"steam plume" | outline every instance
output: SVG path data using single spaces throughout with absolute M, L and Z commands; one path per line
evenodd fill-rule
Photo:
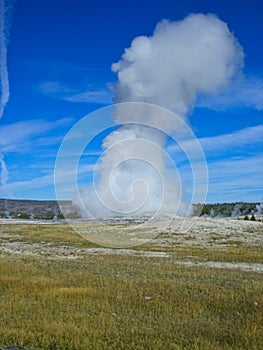
M 142 102 L 162 106 L 176 113 L 184 119 L 193 107 L 198 94 L 213 94 L 226 85 L 235 72 L 242 68 L 243 62 L 243 49 L 229 30 L 227 25 L 214 15 L 192 14 L 181 21 L 173 22 L 168 20 L 164 20 L 157 24 L 152 36 L 139 36 L 133 40 L 130 47 L 126 48 L 120 61 L 112 65 L 112 70 L 118 75 L 118 80 L 113 88 L 114 96 L 114 102 Z M 124 207 L 130 213 L 138 213 L 158 210 L 157 199 L 165 193 L 163 210 L 167 211 L 176 209 L 171 204 L 180 200 L 179 188 L 172 180 L 165 163 L 163 150 L 165 146 L 166 137 L 159 129 L 164 129 L 168 134 L 179 130 L 179 124 L 169 125 L 169 118 L 163 118 L 162 113 L 156 114 L 154 110 L 141 108 L 133 110 L 132 105 L 127 112 L 119 106 L 115 114 L 115 120 L 119 123 L 139 123 L 125 125 L 114 131 L 105 138 L 103 145 L 105 152 L 101 159 L 100 168 L 100 179 L 96 189 L 99 196 L 108 209 L 96 199 L 96 194 L 93 189 L 87 189 L 80 194 L 82 205 L 80 205 L 80 198 L 75 198 L 75 203 L 82 207 L 83 215 L 87 215 L 85 207 L 95 216 L 105 216 L 110 215 L 111 210 L 116 213 L 124 213 Z M 146 202 L 143 202 L 143 196 L 148 195 Z M 164 182 L 166 189 L 163 193 L 162 186 Z M 118 200 L 116 204 L 112 191 Z M 154 128 L 147 126 L 150 121 Z M 147 141 L 143 146 L 140 140 Z M 145 153 L 141 150 L 146 148 Z
M 115 87 L 115 102 L 136 101 L 154 103 L 172 110 L 182 116 L 189 112 L 194 104 L 197 94 L 202 93 L 215 93 L 227 83 L 236 70 L 242 66 L 243 60 L 243 50 L 229 30 L 227 24 L 223 22 L 214 15 L 192 14 L 181 21 L 175 22 L 164 20 L 158 23 L 151 37 L 139 36 L 133 40 L 130 47 L 126 49 L 120 61 L 112 65 L 112 70 L 118 74 L 118 81 Z

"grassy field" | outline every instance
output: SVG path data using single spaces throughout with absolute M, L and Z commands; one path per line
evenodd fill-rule
M 191 253 L 196 259 L 203 260 L 262 262 L 262 249 L 254 246 L 234 246 L 230 245 L 221 250 L 205 249 L 194 247 L 174 246 L 169 249 L 174 253 L 168 258 L 162 258 L 111 254 L 107 255 L 93 254 L 62 258 L 43 255 L 33 256 L 3 252 L 0 256 L 0 347 L 10 344 L 19 346 L 26 349 L 59 349 L 63 350 L 112 349 L 116 350 L 165 349 L 262 349 L 263 318 L 262 311 L 263 299 L 262 274 L 234 269 L 218 269 L 207 267 L 177 265 L 177 258 L 188 260 Z M 67 226 L 60 225 L 48 226 L 26 225 L 3 225 L 0 229 L 1 235 L 9 242 L 22 242 L 28 244 L 47 243 L 52 247 L 66 246 L 70 247 L 87 248 L 95 246 L 77 235 Z M 157 250 L 162 248 L 148 244 L 137 249 Z

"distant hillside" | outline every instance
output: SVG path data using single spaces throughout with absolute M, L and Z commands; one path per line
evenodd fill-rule
M 0 199 L 0 218 L 27 219 L 55 220 L 64 218 L 57 201 L 45 201 Z M 194 204 L 194 215 L 201 211 L 201 216 L 220 217 L 243 217 L 247 215 L 263 215 L 263 204 L 257 203 L 247 203 L 239 202 L 237 203 L 227 203 L 205 204 L 204 205 L 198 204 Z M 78 218 L 77 208 L 73 207 L 70 201 L 65 201 L 60 203 L 63 207 L 63 213 L 66 214 L 66 218 Z
M 50 220 L 63 219 L 64 217 L 61 212 L 60 208 L 57 201 L 46 201 L 26 200 L 0 199 L 0 218 L 26 219 L 33 219 Z M 76 209 L 73 207 L 70 201 L 62 201 L 63 209 L 63 213 L 67 212 L 69 217 L 76 217 L 77 215 Z

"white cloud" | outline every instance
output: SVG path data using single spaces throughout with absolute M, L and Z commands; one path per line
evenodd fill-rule
M 209 175 L 209 185 L 207 202 L 242 201 L 250 201 L 261 200 L 263 185 L 263 156 L 262 152 L 263 148 L 263 125 L 257 125 L 259 126 L 249 127 L 227 134 L 210 137 L 206 137 L 199 139 L 207 158 L 208 171 Z M 192 184 L 192 175 L 191 164 L 184 162 L 185 158 L 178 146 L 173 145 L 168 147 L 168 151 L 172 154 L 176 162 L 183 181 L 190 181 Z M 191 151 L 191 144 L 186 147 Z
M 263 154 L 252 157 L 234 158 L 208 163 L 209 173 L 209 198 L 214 198 L 221 201 L 236 200 L 246 200 L 246 196 L 252 193 L 254 194 L 254 199 L 257 195 L 259 201 L 262 197 L 263 180 L 262 176 L 263 172 Z
M 263 145 L 263 125 L 257 125 L 259 126 L 249 127 L 236 131 L 232 133 L 226 134 L 210 137 L 204 137 L 198 140 L 206 153 L 221 151 L 229 151 L 238 148 L 242 148 L 250 145 L 254 146 L 259 143 Z
M 3 194 L 12 193 L 15 197 L 19 197 L 19 193 L 26 191 L 31 197 L 32 191 L 38 189 L 42 189 L 46 187 L 54 186 L 54 169 L 51 169 L 47 174 L 43 176 L 31 177 L 27 180 L 21 181 L 16 181 L 9 183 L 4 186 L 0 186 L 1 191 Z M 62 186 L 60 185 L 67 186 L 69 193 L 73 196 L 75 187 L 73 182 L 75 173 L 75 169 L 72 169 L 72 171 L 65 172 L 57 174 L 60 182 L 56 185 Z M 87 164 L 79 167 L 78 172 L 78 178 L 79 180 L 83 175 L 85 179 L 86 176 L 93 173 L 94 169 L 94 164 Z M 39 165 L 34 166 L 39 170 Z M 28 176 L 32 175 L 31 172 Z M 41 168 L 41 162 L 40 165 Z
M 235 131 L 232 133 L 200 138 L 199 141 L 201 145 L 206 156 L 210 156 L 221 155 L 225 152 L 239 151 L 243 149 L 247 151 L 250 146 L 252 147 L 252 151 L 258 145 L 263 147 L 263 125 L 256 125 L 258 126 L 249 127 L 239 130 Z M 176 145 L 168 145 L 168 151 L 176 158 L 176 153 L 181 153 L 181 149 Z M 190 141 L 182 142 L 182 146 L 185 146 L 187 150 L 194 151 L 195 144 Z
M 112 102 L 112 96 L 110 92 L 106 90 L 99 90 L 95 91 L 89 91 L 73 94 L 70 96 L 66 96 L 62 98 L 65 100 L 71 102 L 79 102 L 88 103 L 107 104 L 111 104 Z
M 63 118 L 52 122 L 48 122 L 42 119 L 38 119 L 18 122 L 13 124 L 5 125 L 1 126 L 0 131 L 0 145 L 4 153 L 13 152 L 20 152 L 29 146 L 32 146 L 33 141 L 35 147 L 37 145 L 38 141 L 42 144 L 46 143 L 50 145 L 52 141 L 58 143 L 58 137 L 52 138 L 49 137 L 43 138 L 43 136 L 52 130 L 58 129 L 67 126 L 72 122 L 72 118 Z M 39 136 L 41 138 L 38 140 Z
M 13 194 L 14 198 L 20 198 L 19 192 L 22 191 L 26 191 L 28 194 L 28 198 L 31 198 L 32 191 L 36 189 L 52 186 L 54 182 L 54 179 L 53 174 L 49 174 L 44 176 L 28 179 L 30 180 L 22 181 L 17 181 L 6 185 L 5 188 L 1 188 L 1 192 L 6 195 L 11 192 Z
M 263 170 L 263 155 L 262 153 L 255 156 L 233 157 L 226 159 L 220 159 L 207 162 L 209 175 L 209 181 L 207 202 L 213 202 L 242 201 L 261 200 L 263 193 L 263 180 L 262 176 Z M 179 170 L 181 178 L 184 182 L 187 178 L 188 186 L 192 186 L 192 176 L 191 167 L 189 166 L 180 167 Z
M 46 82 L 41 84 L 38 86 L 38 90 L 45 94 L 49 95 L 54 94 L 56 95 L 59 94 L 71 93 L 72 91 L 68 88 L 60 83 L 56 81 L 49 81 L 51 82 Z
M 251 107 L 263 111 L 263 80 L 255 77 L 251 78 L 247 78 L 243 77 L 235 81 L 220 93 L 215 96 L 201 96 L 197 101 L 196 107 L 203 107 L 212 109 L 217 110 L 225 110 L 229 108 Z
M 1 0 L 0 3 L 0 61 L 0 85 L 1 89 L 0 102 L 0 119 L 2 118 L 4 111 L 6 105 L 9 99 L 10 94 L 9 89 L 9 81 L 7 65 L 7 50 L 9 35 L 10 28 L 14 2 L 10 1 L 8 2 Z M 1 161 L 4 162 L 4 160 Z
M 56 81 L 52 81 L 43 83 L 38 86 L 38 90 L 42 93 L 51 97 L 71 102 L 85 103 L 106 104 L 112 104 L 112 95 L 110 91 L 106 89 L 96 89 L 92 88 L 88 90 L 81 91 L 78 89 L 72 89 L 61 83 Z

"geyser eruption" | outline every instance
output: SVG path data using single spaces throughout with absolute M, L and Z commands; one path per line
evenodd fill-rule
M 169 121 L 171 117 L 168 111 L 154 105 L 137 103 L 115 104 L 114 116 L 115 120 L 120 116 L 126 115 L 128 122 L 122 122 L 120 127 L 105 138 L 102 145 L 104 152 L 95 169 L 95 173 L 99 176 L 99 181 L 95 181 L 87 188 L 80 191 L 74 202 L 81 210 L 83 216 L 101 217 L 138 215 L 147 212 L 175 212 L 180 201 L 181 190 L 177 174 L 172 177 L 166 166 L 173 166 L 172 161 L 164 150 L 166 138 L 166 134 L 170 128 Z M 163 117 L 163 126 L 159 125 L 159 117 Z
M 159 110 L 154 109 L 153 104 L 166 108 L 184 119 L 193 107 L 198 94 L 213 94 L 223 88 L 234 74 L 243 66 L 243 50 L 233 35 L 229 30 L 227 25 L 214 15 L 193 14 L 178 22 L 164 20 L 157 24 L 152 36 L 139 36 L 133 40 L 130 47 L 126 48 L 120 61 L 112 65 L 112 70 L 118 75 L 118 81 L 112 88 L 114 95 L 114 102 L 118 103 L 114 115 L 115 122 L 120 125 L 118 129 L 110 133 L 103 142 L 104 153 L 101 158 L 98 166 L 99 180 L 85 189 L 81 189 L 75 197 L 74 202 L 81 210 L 83 216 L 101 217 L 140 214 L 146 212 L 168 212 L 179 213 L 185 210 L 181 200 L 181 185 L 177 178 L 169 173 L 164 151 L 167 135 L 180 135 L 180 121 L 174 122 Z M 122 102 L 131 102 L 128 106 Z
M 214 15 L 192 14 L 183 20 L 175 22 L 164 20 L 158 23 L 151 37 L 139 36 L 133 40 L 130 47 L 126 49 L 120 61 L 112 65 L 112 70 L 118 74 L 118 81 L 114 87 L 115 102 L 137 101 L 157 104 L 173 111 L 183 117 L 190 111 L 194 104 L 197 94 L 204 93 L 215 93 L 226 84 L 233 75 L 243 65 L 243 50 L 229 30 L 227 25 Z

